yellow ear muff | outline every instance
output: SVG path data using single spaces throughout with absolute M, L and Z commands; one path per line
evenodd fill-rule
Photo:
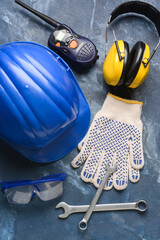
M 118 83 L 121 77 L 123 70 L 124 63 L 125 51 L 124 41 L 120 40 L 117 41 L 120 52 L 123 59 L 120 61 L 118 54 L 118 53 L 115 42 L 109 50 L 105 59 L 103 66 L 103 72 L 104 78 L 107 84 L 114 86 L 116 86 Z
M 150 51 L 149 47 L 145 42 L 145 48 L 143 56 L 141 62 L 139 69 L 133 81 L 132 82 L 128 87 L 133 88 L 135 88 L 142 84 L 147 76 L 147 75 L 149 71 L 149 67 L 150 61 L 146 67 L 144 64 L 145 62 L 146 64 L 150 56 Z

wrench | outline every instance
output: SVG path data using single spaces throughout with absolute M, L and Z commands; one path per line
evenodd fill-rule
M 81 230 L 85 230 L 87 227 L 87 223 L 91 216 L 94 208 L 100 197 L 104 187 L 110 175 L 116 171 L 117 170 L 117 166 L 116 165 L 113 167 L 109 167 L 109 163 L 107 163 L 106 166 L 106 172 L 104 177 L 96 192 L 96 194 L 95 194 L 93 199 L 84 217 L 79 223 L 79 227 Z
M 136 210 L 142 212 L 146 211 L 147 207 L 147 202 L 143 200 L 140 200 L 140 201 L 129 203 L 122 203 L 104 204 L 98 204 L 94 207 L 93 211 L 95 212 L 108 211 L 112 211 L 129 210 Z M 86 212 L 89 207 L 89 205 L 81 205 L 77 206 L 73 205 L 68 205 L 68 204 L 64 202 L 60 202 L 56 207 L 56 209 L 61 208 L 63 208 L 64 212 L 63 214 L 59 215 L 59 218 L 66 218 L 71 214 L 73 213 L 77 213 Z

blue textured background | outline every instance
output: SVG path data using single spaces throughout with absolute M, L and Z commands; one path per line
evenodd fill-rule
M 99 203 L 129 202 L 144 199 L 148 202 L 148 210 L 144 215 L 137 212 L 116 212 L 96 213 L 91 217 L 88 228 L 85 232 L 81 232 L 78 228 L 78 223 L 85 214 L 75 214 L 64 220 L 57 219 L 62 210 L 55 210 L 55 205 L 61 201 L 65 201 L 70 204 L 89 204 L 95 193 L 96 189 L 90 184 L 83 183 L 80 177 L 80 169 L 75 170 L 71 168 L 70 162 L 78 153 L 77 148 L 64 158 L 52 164 L 40 165 L 29 162 L 2 141 L 0 141 L 0 180 L 29 179 L 39 178 L 43 175 L 64 172 L 68 174 L 67 179 L 64 184 L 64 193 L 62 197 L 45 203 L 36 198 L 31 201 L 28 205 L 22 206 L 18 206 L 9 204 L 2 193 L 0 193 L 0 239 L 3 240 L 54 240 L 59 240 L 63 239 L 70 240 L 77 240 L 86 239 L 90 240 L 119 239 L 124 239 L 136 240 L 141 239 L 148 240 L 150 239 L 155 240 L 160 239 L 160 131 L 160 110 L 159 106 L 160 100 L 160 49 L 159 49 L 151 62 L 150 71 L 144 83 L 137 89 L 134 92 L 133 98 L 144 102 L 142 116 L 142 120 L 144 125 L 143 138 L 145 165 L 141 173 L 141 180 L 136 184 L 129 183 L 128 189 L 121 192 L 114 190 L 103 193 Z M 118 0 L 44 0 L 26 0 L 25 2 L 31 6 L 44 13 L 73 28 L 76 32 L 89 38 L 96 44 L 100 57 L 96 64 L 92 67 L 88 73 L 82 74 L 74 73 L 89 103 L 91 110 L 92 118 L 102 105 L 108 90 L 103 78 L 102 67 L 105 55 L 105 28 L 110 14 L 115 7 L 126 1 Z M 16 4 L 11 0 L 0 0 L 0 45 L 12 41 L 33 41 L 46 46 L 52 27 L 48 25 Z M 153 49 L 158 40 L 158 35 L 153 24 L 149 21 L 141 16 L 135 17 L 133 15 L 122 18 L 114 23 L 114 28 L 116 32 L 117 38 L 122 39 L 127 41 L 131 48 L 137 40 L 145 41 Z M 160 10 L 160 0 L 148 0 L 147 2 L 152 4 Z M 111 32 L 109 30 L 108 35 L 108 47 L 111 46 L 114 40 Z

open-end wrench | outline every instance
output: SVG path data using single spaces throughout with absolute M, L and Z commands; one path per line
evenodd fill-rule
M 142 212 L 146 211 L 147 207 L 147 202 L 143 200 L 140 200 L 140 201 L 129 203 L 122 203 L 104 204 L 99 204 L 95 205 L 94 209 L 92 210 L 95 212 L 108 211 L 112 211 L 129 210 L 136 210 Z M 63 208 L 64 212 L 63 214 L 59 215 L 59 218 L 66 218 L 71 214 L 75 213 L 79 213 L 86 212 L 89 207 L 89 205 L 68 205 L 68 204 L 64 202 L 60 202 L 56 207 L 56 209 Z
M 117 170 L 117 166 L 115 165 L 114 167 L 110 167 L 109 164 L 110 163 L 107 163 L 106 168 L 106 172 L 104 177 L 96 192 L 96 194 L 95 194 L 93 199 L 89 207 L 86 212 L 84 217 L 79 223 L 79 227 L 81 230 L 85 230 L 87 227 L 87 223 L 91 216 L 94 208 L 100 197 L 106 183 L 111 174 L 115 172 Z

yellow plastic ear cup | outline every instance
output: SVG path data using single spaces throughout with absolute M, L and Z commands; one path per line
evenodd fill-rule
M 114 86 L 116 86 L 118 83 L 121 77 L 123 69 L 124 63 L 124 58 L 120 61 L 117 50 L 116 46 L 115 42 L 109 50 L 105 59 L 103 66 L 103 72 L 104 78 L 107 84 Z M 117 41 L 120 52 L 122 57 L 125 57 L 125 49 L 124 42 L 121 40 L 119 40 Z
M 149 67 L 150 61 L 146 67 L 144 66 L 144 62 L 145 64 L 150 56 L 150 51 L 149 47 L 145 42 L 145 48 L 142 61 L 140 67 L 136 76 L 133 81 L 128 87 L 133 88 L 135 88 L 141 85 L 144 81 L 149 71 Z

